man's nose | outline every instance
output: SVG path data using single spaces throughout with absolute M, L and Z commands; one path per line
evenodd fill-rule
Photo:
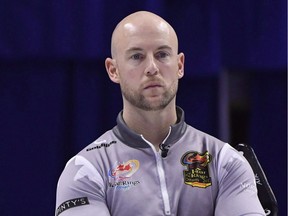
M 150 76 L 158 74 L 159 70 L 159 69 L 155 61 L 154 56 L 152 58 L 152 56 L 148 58 L 147 59 L 147 66 L 145 70 L 145 74 L 148 76 Z

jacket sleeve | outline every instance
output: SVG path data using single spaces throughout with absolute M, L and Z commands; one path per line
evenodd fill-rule
M 110 216 L 110 214 L 105 200 L 104 183 L 103 179 L 97 170 L 87 159 L 83 157 L 78 155 L 69 160 L 60 177 L 58 181 L 56 197 L 56 207 L 55 216 L 93 216 L 97 215 L 106 216 Z
M 226 144 L 219 153 L 218 158 L 218 175 L 218 179 L 219 189 L 215 209 L 215 216 L 223 216 L 256 215 L 261 215 L 265 216 L 264 210 L 262 207 L 257 194 L 257 189 L 254 174 L 251 167 L 245 158 L 236 150 L 230 146 L 231 145 Z

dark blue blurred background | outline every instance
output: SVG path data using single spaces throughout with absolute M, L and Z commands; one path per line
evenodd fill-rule
M 278 201 L 281 216 L 287 215 L 287 88 L 287 45 L 286 0 L 256 0 L 227 1 L 189 0 L 156 0 L 139 1 L 123 0 L 119 1 L 99 0 L 52 0 L 48 1 L 30 0 L 0 0 L 0 168 L 1 172 L 0 197 L 0 216 L 32 215 L 50 216 L 54 214 L 56 185 L 59 176 L 67 160 L 103 133 L 115 125 L 115 119 L 122 106 L 119 87 L 111 82 L 107 77 L 104 65 L 105 58 L 110 55 L 110 36 L 116 24 L 125 16 L 137 10 L 148 10 L 159 14 L 173 25 L 179 36 L 180 48 L 186 55 L 185 77 L 180 81 L 178 104 L 185 109 L 187 122 L 197 128 L 213 135 L 233 145 L 242 142 L 252 145 L 265 172 Z

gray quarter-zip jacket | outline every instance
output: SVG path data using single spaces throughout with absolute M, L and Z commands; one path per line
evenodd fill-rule
M 253 172 L 249 164 L 243 156 L 228 144 L 221 141 L 186 124 L 184 120 L 184 111 L 177 106 L 178 123 L 170 127 L 169 133 L 161 145 L 161 149 L 158 153 L 153 145 L 141 135 L 135 133 L 126 126 L 120 113 L 117 119 L 117 124 L 113 129 L 109 130 L 67 162 L 66 166 L 59 179 L 57 188 L 56 209 L 55 215 L 66 216 L 162 216 L 166 215 L 177 216 L 214 216 L 266 215 L 257 196 L 257 190 Z

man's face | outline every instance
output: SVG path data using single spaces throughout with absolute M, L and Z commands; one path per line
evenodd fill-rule
M 119 81 L 124 101 L 124 105 L 131 105 L 146 111 L 153 110 L 159 110 L 164 108 L 172 101 L 174 101 L 178 86 L 178 79 L 183 76 L 184 55 L 177 53 L 178 46 L 177 39 L 175 34 L 165 22 L 159 22 L 155 24 L 146 22 L 141 23 L 141 25 L 136 25 L 129 22 L 123 25 L 123 29 L 117 36 L 117 40 L 115 40 L 114 46 L 116 65 L 117 71 L 119 75 Z

